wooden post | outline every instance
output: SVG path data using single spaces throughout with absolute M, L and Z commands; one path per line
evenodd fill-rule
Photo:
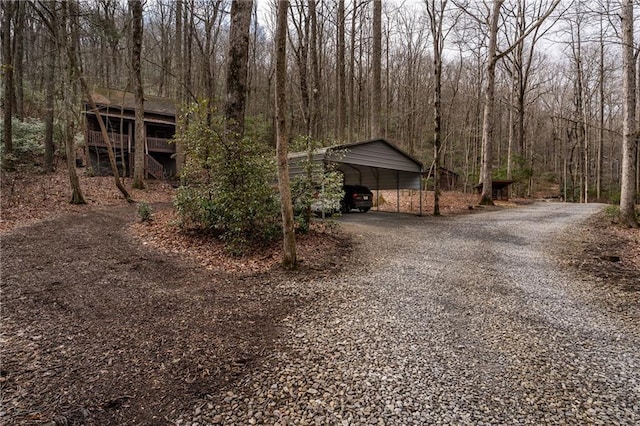
M 397 190 L 397 211 L 399 214 L 400 200 L 400 174 L 399 170 L 396 170 Z

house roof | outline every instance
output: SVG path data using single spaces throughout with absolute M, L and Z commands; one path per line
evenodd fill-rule
M 415 189 L 421 189 L 421 181 L 422 163 L 383 138 L 364 141 L 323 148 L 314 151 L 311 156 L 314 166 L 314 173 L 321 172 L 327 164 L 332 164 L 344 175 L 344 184 L 359 184 L 367 186 L 372 189 L 396 189 L 400 188 Z M 308 156 L 308 152 L 289 153 L 289 172 L 292 177 L 303 175 L 308 172 L 304 162 Z
M 372 167 L 421 173 L 422 167 L 422 163 L 390 142 L 385 139 L 380 138 L 321 148 L 314 151 L 313 156 L 313 161 L 326 161 Z M 288 159 L 293 160 L 302 159 L 307 157 L 308 153 L 305 151 L 289 154 Z
M 92 98 L 97 105 L 103 107 L 113 107 L 125 110 L 135 110 L 135 98 L 134 93 L 120 90 L 99 87 L 95 87 L 92 91 Z M 144 108 L 145 112 L 174 117 L 177 112 L 174 99 L 148 95 L 144 95 Z

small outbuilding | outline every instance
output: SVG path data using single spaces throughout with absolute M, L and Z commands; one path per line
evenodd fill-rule
M 512 180 L 492 180 L 492 200 L 498 200 L 507 201 L 509 198 L 509 186 L 515 182 Z M 480 195 L 483 189 L 483 182 L 475 186 L 475 187 Z
M 312 163 L 322 170 L 326 170 L 331 165 L 344 176 L 344 185 L 363 185 L 368 187 L 372 190 L 392 190 L 409 189 L 422 190 L 422 175 L 423 167 L 422 163 L 390 142 L 384 139 L 373 139 L 370 140 L 322 148 L 314 151 L 311 156 Z M 305 174 L 305 162 L 309 156 L 307 152 L 289 153 L 289 172 L 291 178 Z M 422 198 L 420 210 L 422 214 Z

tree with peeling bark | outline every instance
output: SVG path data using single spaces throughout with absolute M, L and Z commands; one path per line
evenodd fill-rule
M 635 108 L 636 104 L 636 88 L 635 73 L 636 61 L 634 55 L 635 50 L 633 32 L 634 9 L 633 0 L 624 0 L 621 17 L 622 25 L 623 78 L 623 134 L 621 190 L 620 211 L 620 220 L 623 225 L 636 228 L 639 226 L 635 210 L 635 198 L 636 194 L 635 181 L 635 168 L 638 133 Z
M 289 269 L 296 268 L 297 262 L 293 209 L 291 197 L 287 156 L 288 146 L 287 113 L 286 83 L 287 77 L 286 45 L 287 41 L 287 17 L 289 1 L 285 0 L 278 0 L 276 42 L 276 94 L 275 98 L 277 143 L 278 182 L 281 202 L 283 237 L 283 266 Z
M 142 42 L 143 35 L 142 2 L 139 0 L 129 0 L 129 7 L 132 17 L 132 66 L 134 85 L 135 107 L 135 134 L 134 169 L 132 187 L 139 189 L 144 189 L 144 177 L 145 171 L 144 167 L 145 159 L 145 134 L 144 111 L 144 94 L 142 82 L 141 62 Z

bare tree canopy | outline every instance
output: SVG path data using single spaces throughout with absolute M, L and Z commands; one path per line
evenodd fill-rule
M 569 201 L 623 202 L 626 213 L 637 202 L 640 158 L 634 143 L 623 141 L 623 87 L 623 30 L 620 19 L 624 10 L 619 2 L 539 0 L 501 0 L 486 3 L 467 0 L 404 2 L 344 0 L 332 2 L 303 1 L 289 4 L 287 26 L 286 83 L 288 139 L 308 135 L 323 145 L 384 137 L 429 165 L 437 163 L 442 172 L 457 176 L 454 182 L 431 182 L 470 192 L 482 181 L 484 202 L 491 202 L 493 180 L 512 180 L 515 196 L 557 196 Z M 163 1 L 140 2 L 144 31 L 141 35 L 140 64 L 142 99 L 152 96 L 173 97 L 177 102 L 176 132 L 182 132 L 188 124 L 187 104 L 206 101 L 211 115 L 226 116 L 229 133 L 244 134 L 245 120 L 267 132 L 264 142 L 276 147 L 275 75 L 277 3 L 220 0 L 211 2 Z M 15 142 L 9 117 L 35 117 L 48 123 L 46 170 L 51 170 L 56 154 L 64 155 L 59 130 L 66 101 L 60 89 L 70 77 L 59 69 L 69 62 L 59 37 L 52 37 L 52 11 L 61 11 L 65 2 L 52 1 L 2 2 L 3 117 L 3 164 L 8 165 Z M 138 66 L 131 61 L 134 24 L 127 3 L 102 0 L 91 2 L 74 2 L 68 23 L 77 26 L 78 69 L 88 86 L 134 91 Z M 176 145 L 174 173 L 179 176 L 185 160 L 181 144 Z M 68 129 L 78 141 L 82 139 L 81 115 L 71 114 L 76 123 Z M 435 125 L 435 90 L 439 90 L 439 125 Z M 629 69 L 639 75 L 637 52 Z M 445 35 L 447 43 L 436 42 Z

